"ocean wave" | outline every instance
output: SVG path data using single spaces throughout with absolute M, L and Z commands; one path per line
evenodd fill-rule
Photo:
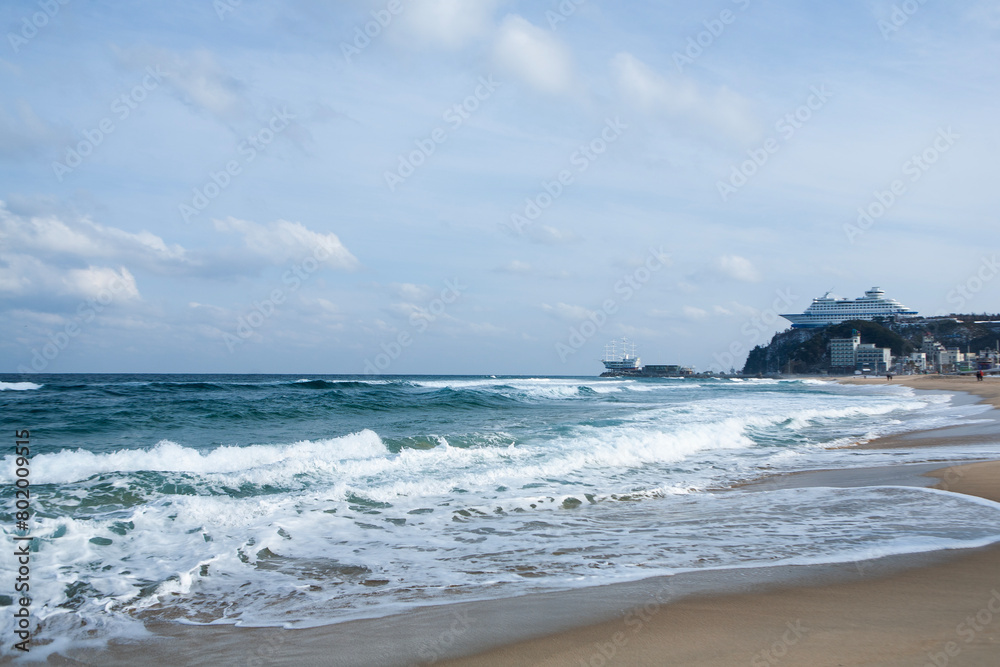
M 43 385 L 30 382 L 4 382 L 0 381 L 0 391 L 10 390 L 11 391 L 18 391 L 35 390 L 40 389 Z
M 397 379 L 393 380 L 385 379 L 360 379 L 356 378 L 346 379 L 330 379 L 302 378 L 292 382 L 282 382 L 279 384 L 289 384 L 297 388 L 303 388 L 307 389 L 312 388 L 318 389 L 337 388 L 365 388 L 385 386 L 400 387 L 414 386 L 410 381 Z
M 157 472 L 183 472 L 201 475 L 242 472 L 283 464 L 285 477 L 311 472 L 314 467 L 323 462 L 351 460 L 386 456 L 389 452 L 377 434 L 369 429 L 360 432 L 334 438 L 280 445 L 224 446 L 205 452 L 167 440 L 162 440 L 150 449 L 122 449 L 106 453 L 96 453 L 80 449 L 48 454 L 38 454 L 32 458 L 32 483 L 37 484 L 68 483 L 85 480 L 98 474 L 152 471 Z M 6 455 L 4 459 L 2 479 L 13 482 L 15 463 L 13 455 Z
M 366 388 L 372 386 L 372 383 L 361 382 L 357 381 L 339 381 L 317 380 L 300 379 L 290 385 L 298 389 L 337 389 Z
M 541 488 L 557 487 L 561 480 L 585 480 L 599 489 L 615 470 L 640 470 L 646 465 L 678 462 L 703 451 L 753 447 L 756 443 L 745 433 L 749 423 L 773 423 L 777 418 L 768 419 L 749 417 L 666 429 L 643 424 L 608 427 L 578 426 L 568 435 L 517 442 L 513 435 L 492 433 L 446 436 L 412 437 L 385 441 L 371 429 L 334 438 L 302 441 L 289 444 L 228 446 L 202 451 L 164 439 L 150 449 L 124 449 L 100 454 L 79 449 L 35 456 L 31 464 L 34 484 L 67 484 L 105 475 L 120 477 L 146 472 L 187 473 L 195 477 L 187 482 L 207 491 L 220 488 L 294 489 L 310 483 L 343 490 L 359 490 L 382 502 L 393 502 L 402 497 L 448 496 L 455 488 L 477 496 L 500 486 L 510 488 L 537 485 Z M 12 455 L 5 457 L 2 478 L 12 482 L 15 467 Z
M 682 388 L 695 389 L 697 385 L 688 385 L 684 387 L 674 383 L 663 383 L 622 379 L 584 381 L 572 379 L 538 378 L 521 379 L 515 378 L 485 379 L 423 380 L 415 382 L 415 386 L 428 389 L 492 393 L 529 401 L 560 400 L 575 399 L 584 396 L 604 396 L 629 392 L 650 392 Z
M 172 390 L 197 391 L 223 391 L 227 389 L 226 385 L 222 383 L 199 381 L 192 382 L 178 381 L 168 381 L 166 382 L 152 382 L 147 385 L 151 388 L 159 390 L 165 389 Z

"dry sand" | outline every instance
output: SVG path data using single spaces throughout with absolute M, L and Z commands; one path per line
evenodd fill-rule
M 547 666 L 654 665 L 732 666 L 818 665 L 1000 666 L 1000 544 L 978 550 L 966 551 L 946 562 L 876 578 L 846 583 L 780 589 L 769 592 L 688 599 L 659 607 L 624 610 L 621 619 L 506 646 L 478 655 L 442 663 L 448 665 L 543 665 Z M 947 467 L 929 474 L 940 479 L 939 488 L 1000 501 L 1000 462 L 994 461 Z M 990 379 L 978 383 L 974 377 L 910 376 L 892 380 L 919 389 L 973 392 L 1000 408 L 1000 380 Z M 941 444 L 952 439 L 934 436 L 920 444 Z M 848 378 L 847 383 L 886 382 L 882 380 Z

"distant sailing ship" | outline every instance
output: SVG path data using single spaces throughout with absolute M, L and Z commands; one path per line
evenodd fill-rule
M 605 354 L 602 360 L 606 370 L 600 376 L 605 377 L 639 376 L 644 377 L 683 377 L 693 375 L 694 372 L 692 368 L 675 365 L 651 365 L 641 366 L 641 359 L 636 355 L 635 344 L 623 337 L 620 342 L 621 354 L 618 353 L 619 341 L 612 341 L 605 346 Z
M 811 305 L 801 314 L 784 314 L 780 316 L 792 322 L 792 328 L 816 328 L 840 323 L 851 320 L 873 320 L 877 318 L 893 320 L 918 316 L 918 312 L 903 305 L 894 299 L 885 297 L 885 292 L 878 286 L 865 292 L 865 297 L 853 299 L 831 297 L 829 291 L 821 297 L 813 299 Z
M 635 353 L 635 342 L 629 342 L 624 336 L 621 340 L 622 353 L 619 358 L 617 351 L 618 341 L 612 341 L 605 346 L 605 354 L 602 362 L 608 372 L 626 372 L 630 371 L 636 373 L 640 372 L 640 359 Z

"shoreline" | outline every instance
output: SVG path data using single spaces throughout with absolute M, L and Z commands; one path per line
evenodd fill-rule
M 911 562 L 899 572 L 879 560 L 870 562 L 869 575 L 847 582 L 781 585 L 765 592 L 699 596 L 666 605 L 662 614 L 642 626 L 628 627 L 628 617 L 519 643 L 442 663 L 455 666 L 518 664 L 585 665 L 614 660 L 623 664 L 658 664 L 667 656 L 675 664 L 711 666 L 737 664 L 772 665 L 787 655 L 791 664 L 818 665 L 869 664 L 892 665 L 943 665 L 961 656 L 961 664 L 995 664 L 1000 644 L 1000 543 L 978 549 L 935 553 L 946 560 L 931 564 Z M 824 485 L 861 486 L 902 482 L 1000 501 L 1000 460 L 953 464 L 942 462 L 857 469 L 811 471 L 773 476 L 744 485 L 772 488 Z M 992 421 L 967 432 L 970 426 L 955 426 L 880 438 L 858 446 L 869 448 L 918 447 L 977 443 L 1000 440 L 1000 382 L 976 381 L 974 377 L 930 376 L 895 376 L 892 383 L 927 391 L 967 392 L 994 409 L 981 416 Z M 844 384 L 876 384 L 876 379 L 842 378 Z M 967 624 L 967 618 L 988 617 L 990 622 Z
M 846 376 L 842 377 L 832 376 L 821 379 L 842 384 L 857 385 L 864 385 L 889 384 L 906 386 L 916 389 L 935 391 L 958 392 L 966 392 L 979 397 L 982 402 L 989 404 L 996 408 L 1000 408 L 1000 377 L 994 376 L 988 376 L 982 381 L 977 381 L 973 375 L 948 375 L 928 374 L 926 375 L 893 375 L 891 381 L 887 381 L 885 376 L 876 376 L 866 379 L 859 376 Z
M 70 651 L 68 663 L 76 658 L 85 663 L 126 664 L 155 660 L 185 664 L 309 664 L 578 665 L 618 664 L 771 665 L 784 658 L 787 664 L 824 665 L 851 664 L 914 665 L 934 664 L 932 656 L 961 655 L 961 664 L 992 664 L 1000 646 L 1000 543 L 978 548 L 891 556 L 870 561 L 804 566 L 787 565 L 697 572 L 511 598 L 431 606 L 394 616 L 295 630 L 225 626 L 151 625 L 152 641 L 115 642 L 107 649 Z M 772 489 L 781 479 L 793 486 L 898 484 L 939 488 L 1000 501 L 1000 461 L 942 462 L 834 471 L 810 471 L 766 478 Z M 919 390 L 975 392 L 977 382 L 933 386 L 921 375 Z M 954 433 L 939 433 L 895 446 L 929 446 L 953 443 Z M 992 619 L 980 629 L 958 635 L 957 626 L 986 609 Z M 891 445 L 891 438 L 867 442 Z M 1000 421 L 996 421 L 995 440 L 1000 439 Z M 875 384 L 874 379 L 846 383 Z

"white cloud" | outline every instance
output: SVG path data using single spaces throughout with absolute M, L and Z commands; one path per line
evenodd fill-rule
M 581 238 L 576 234 L 570 231 L 562 230 L 546 225 L 532 225 L 526 228 L 526 234 L 531 241 L 542 244 L 553 245 L 577 242 Z
M 233 218 L 215 223 L 220 230 L 242 233 L 246 249 L 238 253 L 224 250 L 221 254 L 193 253 L 148 231 L 133 232 L 99 224 L 87 218 L 62 218 L 56 215 L 23 216 L 14 214 L 0 200 L 0 293 L 12 297 L 94 297 L 111 288 L 116 300 L 140 299 L 137 284 L 132 272 L 136 268 L 167 275 L 204 275 L 218 277 L 258 270 L 262 263 L 278 265 L 313 257 L 329 267 L 352 270 L 360 264 L 334 234 L 323 234 L 309 230 L 299 223 L 280 220 L 266 226 Z M 326 258 L 315 255 L 318 248 L 326 251 Z
M 744 282 L 759 282 L 761 277 L 759 272 L 748 259 L 735 255 L 718 257 L 714 263 L 714 268 L 723 275 L 736 280 Z
M 682 309 L 683 316 L 691 320 L 696 320 L 694 321 L 705 319 L 708 315 L 706 310 L 699 308 L 685 305 Z
M 16 255 L 0 252 L 0 294 L 19 295 L 30 293 L 35 285 L 33 276 L 43 276 L 47 273 L 46 268 L 42 263 L 35 259 L 24 255 Z
M 186 263 L 188 259 L 185 249 L 178 245 L 167 245 L 162 238 L 144 230 L 137 233 L 128 232 L 117 228 L 103 226 L 87 218 L 65 221 L 53 215 L 25 217 L 12 214 L 0 200 L 0 239 L 4 244 L 4 250 L 30 254 L 44 257 L 65 256 L 81 258 L 90 261 L 97 259 L 112 259 L 118 261 L 131 261 L 171 263 Z
M 498 0 L 478 0 L 471 2 L 467 0 L 404 0 L 404 9 L 399 16 L 398 21 L 403 37 L 411 43 L 447 49 L 457 49 L 465 46 L 473 40 L 484 37 L 493 27 L 493 17 Z
M 250 109 L 249 103 L 245 97 L 243 84 L 224 70 L 216 60 L 214 54 L 207 50 L 198 50 L 185 55 L 162 48 L 142 47 L 128 50 L 117 49 L 117 54 L 122 62 L 138 69 L 152 68 L 162 73 L 168 88 L 183 102 L 197 109 L 205 111 L 227 122 L 247 115 Z
M 676 287 L 678 291 L 690 294 L 698 291 L 699 287 L 695 284 L 686 280 L 682 280 L 677 282 Z
M 554 306 L 547 304 L 542 304 L 542 309 L 560 319 L 565 321 L 576 322 L 590 318 L 595 312 L 581 306 L 576 306 L 567 304 L 560 302 Z
M 117 271 L 107 267 L 97 267 L 91 266 L 85 269 L 71 269 L 62 277 L 65 293 L 90 299 L 99 299 L 105 294 L 111 294 L 113 299 L 131 300 L 140 298 L 134 277 L 126 267 L 120 267 Z
M 434 289 L 427 285 L 419 285 L 411 283 L 392 283 L 387 286 L 391 293 L 398 298 L 411 302 L 429 302 L 434 296 Z
M 656 72 L 631 54 L 622 52 L 616 55 L 611 62 L 614 77 L 624 100 L 633 106 L 651 115 L 664 115 L 673 119 L 723 132 L 729 137 L 744 141 L 754 140 L 759 133 L 758 125 L 751 115 L 749 102 L 739 94 L 723 86 L 709 92 L 692 79 L 681 76 L 666 77 Z
M 0 201 L 0 294 L 19 297 L 66 297 L 97 298 L 109 292 L 117 302 L 140 299 L 136 281 L 130 270 L 121 264 L 126 263 L 156 270 L 187 270 L 192 266 L 185 249 L 178 245 L 169 245 L 161 238 L 147 231 L 135 233 L 98 224 L 87 218 L 65 220 L 53 215 L 27 217 L 13 214 Z M 98 263 L 103 261 L 119 264 L 118 269 Z
M 109 294 L 113 301 L 128 301 L 141 299 L 135 279 L 127 268 L 120 266 L 117 270 L 109 267 L 91 265 L 84 268 L 67 268 L 43 262 L 36 258 L 20 254 L 0 253 L 0 295 L 7 297 L 70 297 L 105 300 Z
M 314 257 L 317 249 L 324 249 L 328 255 L 324 263 L 335 268 L 350 270 L 357 269 L 361 265 L 333 233 L 324 234 L 310 230 L 300 223 L 280 220 L 264 225 L 231 217 L 224 220 L 212 220 L 219 231 L 230 231 L 242 234 L 247 248 L 257 255 L 266 259 L 275 264 L 281 264 L 291 261 L 300 261 L 308 257 Z
M 532 269 L 531 265 L 529 263 L 514 259 L 496 270 L 499 272 L 513 274 L 522 274 L 520 275 L 531 273 Z
M 548 94 L 561 94 L 570 91 L 573 81 L 573 63 L 569 50 L 549 32 L 537 27 L 518 15 L 507 15 L 499 27 L 493 51 L 494 62 L 501 71 L 522 80 L 538 91 Z
M 731 301 L 729 305 L 729 310 L 731 310 L 733 314 L 737 315 L 743 318 L 749 318 L 758 315 L 760 311 L 756 308 L 739 303 L 735 301 Z

